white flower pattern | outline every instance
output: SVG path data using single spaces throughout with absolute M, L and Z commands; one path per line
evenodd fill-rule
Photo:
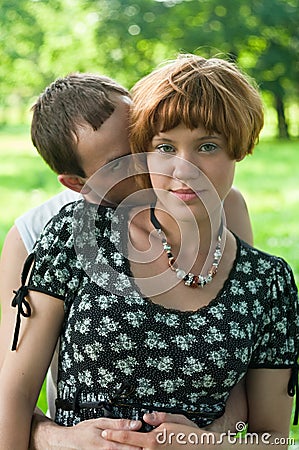
M 251 367 L 287 367 L 295 364 L 299 342 L 298 333 L 297 292 L 291 270 L 283 260 L 261 252 L 237 240 L 238 248 L 235 264 L 222 292 L 209 305 L 194 312 L 167 310 L 141 296 L 131 279 L 130 264 L 120 249 L 128 217 L 127 210 L 118 211 L 79 201 L 68 205 L 47 226 L 34 250 L 36 260 L 29 285 L 63 300 L 66 314 L 60 341 L 58 397 L 72 402 L 76 396 L 80 401 L 111 399 L 123 381 L 129 382 L 133 391 L 113 406 L 113 413 L 119 417 L 139 418 L 143 412 L 161 408 L 189 411 L 191 419 L 201 426 L 207 425 L 223 410 L 229 392 Z M 70 426 L 89 418 L 104 415 L 101 409 L 70 411 L 57 408 L 56 423 Z M 108 290 L 113 285 L 113 294 Z

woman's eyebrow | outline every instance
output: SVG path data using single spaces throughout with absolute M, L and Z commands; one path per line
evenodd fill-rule
M 206 136 L 199 137 L 194 139 L 199 142 L 202 141 L 206 140 L 213 139 L 221 140 L 222 138 L 221 136 L 217 135 L 208 135 Z M 157 136 L 153 137 L 152 141 L 157 141 L 170 142 L 174 142 L 174 139 L 173 139 L 166 137 L 160 136 Z
M 152 141 L 158 141 L 169 142 L 173 142 L 173 139 L 168 138 L 161 136 L 155 136 L 157 137 L 153 137 Z

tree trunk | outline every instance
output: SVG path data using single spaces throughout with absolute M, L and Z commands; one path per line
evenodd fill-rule
M 285 115 L 285 111 L 283 99 L 280 95 L 276 94 L 275 97 L 276 108 L 278 124 L 278 137 L 281 139 L 288 139 L 290 138 L 288 130 L 288 126 Z

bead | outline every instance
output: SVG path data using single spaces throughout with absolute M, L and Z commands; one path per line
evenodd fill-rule
M 198 286 L 198 278 L 199 280 L 198 276 L 194 276 L 194 277 L 192 281 L 191 287 L 193 288 L 197 288 Z
M 171 265 L 169 265 L 171 269 L 171 270 L 176 272 L 178 269 L 177 263 L 176 262 L 174 257 L 174 260 Z
M 210 273 L 211 277 L 214 277 L 216 275 L 218 268 L 218 267 L 213 265 L 213 266 L 210 270 L 209 275 Z
M 182 280 L 186 276 L 186 272 L 185 271 L 181 269 L 177 269 L 176 272 L 176 274 L 177 278 Z
M 172 256 L 173 257 L 170 257 L 168 261 L 170 267 L 171 266 L 174 264 L 175 260 L 176 259 Z
M 198 284 L 201 288 L 202 287 L 205 285 L 205 280 L 203 276 L 199 275 L 198 280 Z
M 185 281 L 185 285 L 187 286 L 191 286 L 194 278 L 194 274 L 190 273 L 188 273 L 184 279 Z

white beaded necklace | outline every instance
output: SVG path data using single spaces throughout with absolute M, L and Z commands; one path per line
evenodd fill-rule
M 179 268 L 176 263 L 176 260 L 172 253 L 171 246 L 167 241 L 167 240 L 159 222 L 155 215 L 155 207 L 152 205 L 150 209 L 150 218 L 152 223 L 161 239 L 164 251 L 167 254 L 169 267 L 176 273 L 177 278 L 183 281 L 185 285 L 193 288 L 202 287 L 211 282 L 217 272 L 219 263 L 222 256 L 221 247 L 222 236 L 223 230 L 223 226 L 222 219 L 220 226 L 218 235 L 217 242 L 213 256 L 213 263 L 206 276 L 200 275 L 195 275 L 191 272 L 187 273 L 182 269 Z

